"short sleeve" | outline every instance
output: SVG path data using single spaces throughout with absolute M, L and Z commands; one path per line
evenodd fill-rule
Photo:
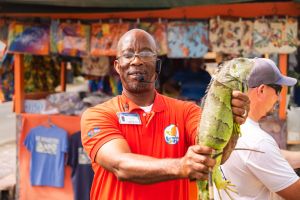
M 81 120 L 81 132 L 82 144 L 85 150 L 92 161 L 94 161 L 97 152 L 101 146 L 110 140 L 120 138 L 124 138 L 119 128 L 118 120 L 117 115 L 112 109 L 105 109 L 101 107 L 94 107 L 86 110 L 83 114 Z
M 31 129 L 29 133 L 28 134 L 25 139 L 24 144 L 29 151 L 33 151 L 34 150 L 35 142 L 34 135 L 35 131 L 34 130 L 36 129 Z
M 272 141 L 265 140 L 259 144 L 257 149 L 265 153 L 251 153 L 248 160 L 246 160 L 247 165 L 249 169 L 267 188 L 273 192 L 277 192 L 282 190 L 286 188 L 297 181 L 298 177 L 292 168 L 289 164 L 283 157 L 280 152 L 279 148 L 274 141 L 274 145 Z
M 186 122 L 185 131 L 187 132 L 186 139 L 189 144 L 190 145 L 194 145 L 196 141 L 197 131 L 199 125 L 201 113 L 201 108 L 194 103 L 188 102 L 186 102 L 184 112 L 184 121 Z

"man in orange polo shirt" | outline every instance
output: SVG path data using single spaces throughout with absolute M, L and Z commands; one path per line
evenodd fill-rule
M 209 157 L 213 149 L 203 146 L 195 145 L 196 132 L 202 110 L 195 104 L 170 98 L 157 93 L 155 89 L 155 84 L 160 68 L 156 52 L 156 44 L 151 35 L 141 29 L 133 29 L 124 34 L 119 41 L 117 49 L 117 58 L 113 64 L 121 79 L 123 87 L 123 94 L 87 110 L 83 115 L 81 121 L 82 140 L 84 147 L 91 159 L 95 174 L 91 192 L 91 200 L 145 200 L 149 199 L 176 200 L 182 200 L 189 199 L 189 180 L 202 179 L 207 179 L 208 169 L 214 166 L 215 160 Z M 241 124 L 245 121 L 245 108 L 250 104 L 247 96 L 239 92 L 233 92 L 232 104 L 235 120 Z

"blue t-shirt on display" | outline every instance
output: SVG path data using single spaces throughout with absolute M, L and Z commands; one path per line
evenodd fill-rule
M 82 145 L 81 138 L 81 133 L 80 131 L 71 135 L 69 139 L 68 161 L 68 166 L 69 164 L 72 168 L 72 181 L 75 200 L 89 200 L 90 198 L 90 189 L 92 184 L 94 173 L 91 166 L 91 162 L 88 156 L 84 150 Z
M 63 129 L 56 126 L 47 127 L 43 126 L 38 126 L 31 129 L 29 133 L 25 139 L 24 144 L 31 153 L 30 174 L 30 180 L 32 186 L 43 186 L 64 187 L 64 163 L 65 153 L 67 152 L 68 144 L 68 139 L 67 132 Z

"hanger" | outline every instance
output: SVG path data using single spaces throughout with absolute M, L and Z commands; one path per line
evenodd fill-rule
M 52 121 L 50 115 L 48 115 L 47 125 L 50 127 L 56 126 L 55 125 Z

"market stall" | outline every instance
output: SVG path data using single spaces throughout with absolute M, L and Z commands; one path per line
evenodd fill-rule
M 39 186 L 32 186 L 30 182 L 30 172 L 31 154 L 26 148 L 23 144 L 26 138 L 30 132 L 30 130 L 38 126 L 45 126 L 49 127 L 54 125 L 63 129 L 70 135 L 80 130 L 80 118 L 75 116 L 71 116 L 55 115 L 52 116 L 46 115 L 26 114 L 22 114 L 18 116 L 19 127 L 18 138 L 18 150 L 19 154 L 18 159 L 19 166 L 18 189 L 19 187 L 18 195 L 19 199 L 74 199 L 71 180 L 71 170 L 72 170 L 70 166 L 66 166 L 64 173 L 64 179 L 63 187 Z M 54 173 L 55 169 L 49 171 L 53 171 L 50 173 Z M 44 162 L 41 160 L 40 166 Z
M 74 42 L 71 36 L 62 31 L 55 32 L 55 38 L 63 38 L 54 41 L 50 41 L 46 51 L 43 55 L 51 54 L 78 57 L 82 58 L 90 54 L 96 56 L 114 56 L 117 38 L 125 31 L 135 27 L 144 28 L 149 31 L 153 30 L 141 23 L 150 23 L 151 27 L 155 27 L 152 33 L 157 39 L 160 50 L 160 56 L 165 56 L 169 58 L 195 58 L 203 57 L 209 50 L 222 52 L 231 49 L 238 49 L 222 45 L 214 45 L 213 37 L 209 37 L 209 34 L 215 34 L 217 41 L 220 36 L 212 30 L 213 25 L 232 24 L 239 28 L 251 23 L 254 28 L 255 24 L 259 27 L 271 24 L 280 19 L 286 24 L 292 23 L 290 30 L 294 31 L 295 24 L 300 15 L 299 4 L 295 2 L 271 2 L 269 3 L 254 3 L 211 5 L 185 5 L 185 7 L 162 8 L 153 10 L 133 11 L 81 13 L 76 11 L 76 13 L 40 13 L 4 12 L 0 14 L 0 18 L 7 20 L 25 18 L 37 18 L 47 21 L 48 25 L 44 28 L 39 30 L 54 30 L 64 30 L 65 27 L 70 28 L 80 29 L 80 34 L 76 32 L 76 37 L 81 41 L 68 48 L 64 43 L 60 46 L 60 42 L 69 39 L 69 43 Z M 14 54 L 14 111 L 19 114 L 18 121 L 18 149 L 19 174 L 18 179 L 19 199 L 73 199 L 71 180 L 71 167 L 65 167 L 64 184 L 61 188 L 33 186 L 30 183 L 30 173 L 29 166 L 31 155 L 24 145 L 25 138 L 29 135 L 32 129 L 40 125 L 49 126 L 49 120 L 56 126 L 63 128 L 69 136 L 80 130 L 79 124 L 81 116 L 76 116 L 41 114 L 32 114 L 24 113 L 25 109 L 24 102 L 29 99 L 38 99 L 42 98 L 54 91 L 44 93 L 38 92 L 29 94 L 25 92 L 26 80 L 24 69 L 24 56 L 33 51 L 12 49 L 12 45 L 8 43 L 8 50 Z M 173 52 L 169 49 L 177 49 L 176 46 L 169 46 L 175 43 L 170 39 L 181 37 L 183 42 L 186 36 L 177 34 L 182 27 L 188 27 L 202 37 L 194 38 L 195 42 L 206 44 L 188 49 L 196 48 L 195 54 L 183 51 Z M 287 75 L 288 65 L 288 51 L 295 51 L 293 42 L 283 49 L 271 46 L 272 51 L 259 48 L 261 55 L 267 57 L 270 53 L 275 52 L 279 53 L 278 63 L 282 73 Z M 61 93 L 66 90 L 66 79 L 67 64 L 64 60 L 59 63 L 60 68 L 57 74 Z M 279 112 L 279 117 L 281 121 L 286 121 L 287 88 L 284 88 L 281 97 Z M 107 44 L 102 39 L 109 39 L 105 35 L 99 38 L 97 33 L 103 33 L 108 30 L 112 31 L 113 28 L 117 29 L 119 34 L 112 38 L 109 48 L 101 48 L 101 45 Z M 196 186 L 192 183 L 191 190 L 192 200 L 196 194 Z M 241 42 L 247 32 L 239 32 Z M 233 53 L 236 56 L 241 54 L 244 49 Z M 42 22 L 29 26 L 36 28 Z M 244 41 L 245 47 L 249 47 L 248 42 Z M 16 22 L 9 21 L 11 27 Z M 27 24 L 20 20 L 23 27 Z M 299 144 L 300 141 L 293 141 L 294 144 Z M 226 41 L 230 38 L 221 38 Z M 58 35 L 62 32 L 66 35 Z

